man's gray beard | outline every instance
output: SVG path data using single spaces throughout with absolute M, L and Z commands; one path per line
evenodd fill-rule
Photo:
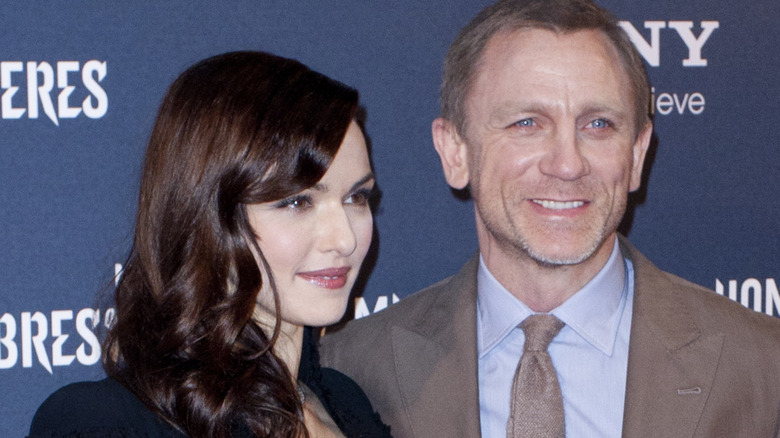
M 584 252 L 572 258 L 557 259 L 548 257 L 542 254 L 535 252 L 527 242 L 523 239 L 520 240 L 521 249 L 527 256 L 541 267 L 546 268 L 554 268 L 579 264 L 585 261 L 594 255 L 596 251 L 605 241 L 603 229 L 597 239 L 594 239 L 594 243 Z

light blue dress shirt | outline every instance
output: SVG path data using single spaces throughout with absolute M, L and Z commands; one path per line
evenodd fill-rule
M 622 257 L 616 240 L 610 258 L 600 272 L 579 291 L 551 312 L 566 324 L 547 349 L 557 372 L 563 397 L 566 433 L 567 437 L 620 437 L 622 432 L 629 340 L 632 312 L 634 272 L 631 262 Z M 509 413 L 511 388 L 516 368 L 523 351 L 524 333 L 516 326 L 534 312 L 508 292 L 491 274 L 481 258 L 478 273 L 478 305 L 477 309 L 479 393 L 481 430 L 484 438 L 505 437 Z

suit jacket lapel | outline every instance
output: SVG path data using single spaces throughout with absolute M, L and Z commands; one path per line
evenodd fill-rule
M 621 238 L 621 251 L 632 261 L 635 273 L 633 314 L 630 341 L 623 432 L 623 437 L 692 437 L 701 416 L 715 376 L 723 342 L 723 335 L 704 336 L 688 313 L 687 305 L 679 299 L 678 291 L 667 277 L 625 240 Z
M 429 313 L 413 327 L 393 327 L 391 334 L 398 382 L 407 416 L 415 437 L 476 437 L 480 435 L 479 422 L 476 323 L 476 275 L 479 257 L 475 255 L 448 283 L 435 293 L 434 304 L 428 307 Z

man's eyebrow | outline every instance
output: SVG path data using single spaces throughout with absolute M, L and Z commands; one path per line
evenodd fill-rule
M 518 103 L 514 102 L 505 102 L 496 106 L 490 113 L 490 120 L 502 120 L 516 116 L 521 113 L 536 114 L 543 114 L 550 110 L 547 105 L 541 102 Z M 580 114 L 605 113 L 612 115 L 614 117 L 623 116 L 626 112 L 622 109 L 618 107 L 619 105 L 608 102 L 594 102 L 585 104 L 580 108 L 575 110 Z
M 581 111 L 583 113 L 600 113 L 598 112 L 620 114 L 625 113 L 624 109 L 619 108 L 612 104 L 608 103 L 594 103 L 592 104 L 584 105 Z
M 540 103 L 529 103 L 507 102 L 503 102 L 496 106 L 490 113 L 490 120 L 502 119 L 513 116 L 519 113 L 537 113 L 542 112 L 545 106 Z

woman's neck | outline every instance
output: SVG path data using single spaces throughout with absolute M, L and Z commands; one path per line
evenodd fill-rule
M 304 328 L 302 326 L 282 321 L 280 325 L 280 329 L 278 337 L 274 345 L 273 350 L 274 354 L 285 364 L 294 382 L 297 382 L 301 354 L 302 350 L 303 334 Z M 269 338 L 273 335 L 274 328 L 276 323 L 275 315 L 270 314 L 264 310 L 256 309 L 253 316 L 254 319 L 266 333 Z

